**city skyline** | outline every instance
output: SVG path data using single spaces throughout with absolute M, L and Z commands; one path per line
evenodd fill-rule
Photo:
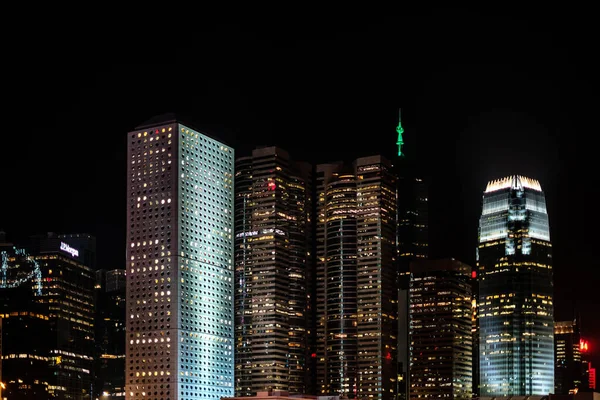
M 525 11 L 519 16 L 450 9 L 442 9 L 381 18 L 355 25 L 338 23 L 329 33 L 321 23 L 299 31 L 300 24 L 281 25 L 278 39 L 249 25 L 235 22 L 208 25 L 167 57 L 156 55 L 135 64 L 119 63 L 115 55 L 57 46 L 50 55 L 54 63 L 34 70 L 27 53 L 10 67 L 15 85 L 8 88 L 14 133 L 3 139 L 2 166 L 11 194 L 2 196 L 0 226 L 11 237 L 54 231 L 62 233 L 87 232 L 98 237 L 98 268 L 125 268 L 125 240 L 124 211 L 127 132 L 154 115 L 172 111 L 183 113 L 232 143 L 237 156 L 247 155 L 256 145 L 276 145 L 291 153 L 293 159 L 318 163 L 382 154 L 391 156 L 396 149 L 397 108 L 402 108 L 406 152 L 422 160 L 431 178 L 431 252 L 434 257 L 453 257 L 474 266 L 481 195 L 488 181 L 517 173 L 539 180 L 546 194 L 554 252 L 555 320 L 568 320 L 572 309 L 581 311 L 583 335 L 588 334 L 594 353 L 600 348 L 600 322 L 592 320 L 600 304 L 594 293 L 599 276 L 598 259 L 593 252 L 599 215 L 594 206 L 599 184 L 593 163 L 593 106 L 586 98 L 591 89 L 585 23 L 575 30 L 557 29 L 556 15 L 550 13 L 544 20 L 534 18 Z M 369 141 L 354 142 L 353 138 L 368 131 Z M 426 31 L 434 38 L 422 37 Z

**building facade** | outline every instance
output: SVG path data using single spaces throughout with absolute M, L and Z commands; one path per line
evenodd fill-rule
M 522 176 L 511 176 L 489 182 L 483 195 L 482 210 L 479 227 L 479 244 L 477 249 L 479 294 L 478 305 L 480 371 L 480 386 L 481 396 L 546 395 L 554 391 L 554 341 L 552 255 L 548 217 L 544 195 L 538 181 Z
M 293 161 L 285 150 L 275 147 L 264 147 L 253 150 L 251 156 L 238 158 L 236 162 L 235 233 L 235 276 L 236 288 L 235 299 L 236 379 L 235 388 L 236 396 L 251 396 L 270 390 L 301 394 L 306 393 L 309 384 L 308 353 L 310 290 L 312 259 L 310 250 L 312 230 L 312 167 L 308 164 Z
M 576 318 L 569 321 L 556 321 L 554 327 L 555 361 L 555 394 L 569 394 L 572 390 L 582 387 L 582 382 L 583 372 L 580 345 L 581 339 L 579 320 Z
M 396 205 L 396 179 L 389 161 L 381 155 L 356 159 L 351 167 L 339 163 L 318 165 L 316 174 L 317 188 L 317 227 L 316 232 L 317 254 L 317 346 L 319 394 L 360 398 L 395 399 L 397 394 L 397 320 Z
M 184 123 L 173 114 L 155 117 L 128 133 L 127 177 L 127 284 L 126 395 L 128 399 L 144 398 L 150 400 L 192 398 L 217 399 L 234 395 L 233 287 L 234 271 L 233 260 L 234 150 L 223 142 Z
M 410 365 L 410 388 L 409 393 L 411 399 L 429 398 L 434 399 L 472 399 L 472 337 L 471 333 L 472 321 L 471 302 L 472 298 L 471 283 L 471 267 L 455 259 L 441 259 L 439 260 L 421 260 L 412 262 L 410 266 Z
M 95 334 L 95 348 L 94 397 L 100 397 L 104 400 L 111 400 L 122 399 L 125 395 L 125 379 L 126 335 L 125 331 L 126 321 L 126 277 L 124 269 L 106 270 L 101 269 L 96 272 L 95 299 L 96 311 Z
M 93 295 L 94 273 L 87 263 L 94 259 L 95 237 L 85 234 L 67 235 L 49 234 L 32 236 L 18 244 L 0 249 L 2 262 L 0 273 L 0 314 L 3 320 L 2 379 L 6 386 L 2 395 L 12 399 L 89 399 L 92 393 L 94 342 L 94 300 Z M 87 261 L 80 259 L 87 253 Z M 76 237 L 80 240 L 72 241 L 70 237 Z

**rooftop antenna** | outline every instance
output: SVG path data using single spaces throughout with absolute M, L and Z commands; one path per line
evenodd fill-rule
M 404 130 L 401 124 L 401 108 L 399 108 L 399 120 L 398 125 L 396 128 L 396 130 L 398 134 L 398 138 L 396 143 L 398 147 L 398 157 L 403 158 L 405 157 L 404 153 L 402 152 L 404 143 L 402 133 L 403 135 Z

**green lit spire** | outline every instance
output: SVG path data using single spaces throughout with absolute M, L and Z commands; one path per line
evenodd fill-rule
M 397 128 L 396 126 L 396 130 L 398 133 L 398 138 L 396 143 L 398 147 L 398 156 L 400 157 L 404 157 L 404 153 L 403 155 L 402 148 L 404 143 L 402 135 L 404 131 L 404 130 L 401 124 L 401 109 L 399 109 L 399 120 Z

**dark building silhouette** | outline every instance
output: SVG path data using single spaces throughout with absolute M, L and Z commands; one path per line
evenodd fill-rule
M 401 116 L 400 114 L 397 129 L 397 154 L 393 157 L 394 171 L 397 177 L 396 197 L 397 203 L 396 239 L 397 243 L 398 300 L 398 396 L 400 400 L 408 398 L 408 391 L 410 384 L 409 363 L 409 299 L 410 263 L 417 260 L 429 259 L 429 181 L 417 159 L 415 146 L 405 143 Z
M 125 329 L 126 319 L 126 285 L 124 269 L 96 271 L 95 301 L 96 307 L 95 340 L 95 358 L 94 397 L 100 397 L 104 400 L 122 399 L 125 395 L 125 365 L 126 349 L 125 345 L 126 337 Z

